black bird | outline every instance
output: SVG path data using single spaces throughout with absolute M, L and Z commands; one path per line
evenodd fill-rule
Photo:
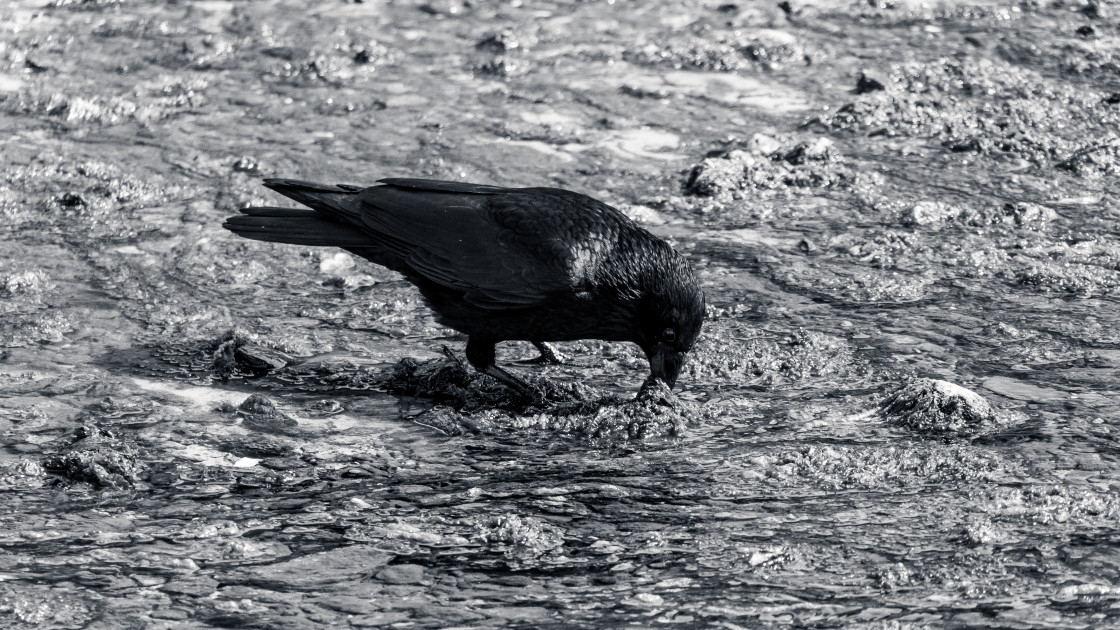
M 687 353 L 699 334 L 705 310 L 703 294 L 687 262 L 664 241 L 640 227 L 616 209 L 587 196 L 556 188 L 511 188 L 431 180 L 394 178 L 380 180 L 376 186 L 328 185 L 282 179 L 266 179 L 263 185 L 312 209 L 249 207 L 224 222 L 224 227 L 241 236 L 255 240 L 341 248 L 400 273 L 416 285 L 440 322 L 469 336 L 466 357 L 476 369 L 501 381 L 527 399 L 541 400 L 534 387 L 495 365 L 495 345 L 504 340 L 532 341 L 546 360 L 556 358 L 545 342 L 590 339 L 633 342 L 643 348 L 653 375 L 673 387 Z

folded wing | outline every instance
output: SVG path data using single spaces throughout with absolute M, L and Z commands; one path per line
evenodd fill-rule
M 333 186 L 286 180 L 268 180 L 265 185 L 310 207 L 313 211 L 250 208 L 242 211 L 245 216 L 231 218 L 225 226 L 247 238 L 312 245 L 338 245 L 402 273 L 463 293 L 465 299 L 476 307 L 499 310 L 530 307 L 581 289 L 593 271 L 582 264 L 592 249 L 609 246 L 609 239 L 588 230 L 586 225 L 603 225 L 602 221 L 587 221 L 585 196 L 577 204 L 570 193 L 546 189 L 516 189 L 430 180 L 388 179 L 375 187 Z

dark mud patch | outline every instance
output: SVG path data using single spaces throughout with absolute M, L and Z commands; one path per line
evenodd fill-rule
M 139 482 L 147 467 L 135 443 L 115 437 L 112 433 L 91 424 L 85 424 L 74 431 L 60 451 L 45 458 L 42 463 L 44 470 L 72 481 L 89 482 L 100 488 L 126 489 Z
M 546 378 L 530 377 L 527 381 L 539 390 L 548 402 L 543 406 L 526 402 L 495 380 L 467 368 L 457 360 L 434 360 L 422 363 L 405 358 L 396 365 L 385 383 L 387 390 L 392 393 L 431 398 L 443 404 L 414 417 L 413 421 L 452 435 L 467 433 L 497 434 L 528 433 L 564 435 L 607 443 L 628 440 L 643 440 L 681 435 L 689 423 L 698 421 L 701 417 L 698 405 L 678 399 L 664 383 L 651 377 L 643 385 L 637 396 L 629 400 L 617 395 L 607 395 L 581 383 L 557 383 Z
M 847 380 L 852 383 L 867 372 L 867 366 L 858 358 L 854 349 L 845 339 L 820 332 L 798 329 L 785 331 L 734 320 L 716 320 L 706 323 L 704 335 L 690 354 L 683 371 L 694 382 L 717 383 L 725 386 L 766 391 L 814 380 L 831 382 Z

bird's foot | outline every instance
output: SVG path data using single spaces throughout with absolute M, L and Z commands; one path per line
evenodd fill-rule
M 546 343 L 540 342 L 534 342 L 534 345 L 541 354 L 536 358 L 517 361 L 518 364 L 535 365 L 563 365 L 567 364 L 566 358 Z
M 444 345 L 442 348 L 442 353 L 462 369 L 466 371 L 466 368 L 461 360 L 448 346 Z

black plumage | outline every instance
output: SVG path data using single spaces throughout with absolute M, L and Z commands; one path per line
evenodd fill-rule
M 687 262 L 666 243 L 608 205 L 579 193 L 553 188 L 512 188 L 418 179 L 384 179 L 376 186 L 329 185 L 270 178 L 264 185 L 306 206 L 311 210 L 268 207 L 246 208 L 223 225 L 242 237 L 265 241 L 321 246 L 336 246 L 401 273 L 418 288 L 440 322 L 469 336 L 465 355 L 475 368 L 496 378 L 528 398 L 539 397 L 531 386 L 495 365 L 495 344 L 507 340 L 533 341 L 545 357 L 552 355 L 545 342 L 590 339 L 635 342 L 645 351 L 653 375 L 674 386 L 684 358 L 699 334 L 704 313 L 704 297 Z

